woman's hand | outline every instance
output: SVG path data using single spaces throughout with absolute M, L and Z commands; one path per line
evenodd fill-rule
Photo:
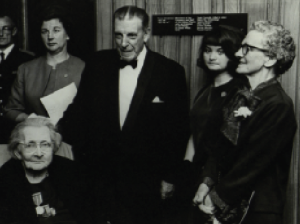
M 203 203 L 203 201 L 204 197 L 208 194 L 209 190 L 209 188 L 206 184 L 202 183 L 202 185 L 201 183 L 197 191 L 193 200 L 194 205 L 199 205 Z
M 214 214 L 215 206 L 214 206 L 212 201 L 208 193 L 209 193 L 209 188 L 206 184 L 202 183 L 199 187 L 193 200 L 194 204 L 198 206 L 201 211 L 207 214 Z
M 207 214 L 214 214 L 215 207 L 213 203 L 209 194 L 208 194 L 204 197 L 203 202 L 203 203 L 198 206 L 201 211 Z

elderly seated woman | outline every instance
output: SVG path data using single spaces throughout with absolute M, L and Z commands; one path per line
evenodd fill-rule
M 45 118 L 30 118 L 18 124 L 12 132 L 9 147 L 12 158 L 1 167 L 0 172 L 0 223 L 26 223 L 30 224 L 37 223 L 66 223 L 70 224 L 83 223 L 92 223 L 90 212 L 89 199 L 89 195 L 87 191 L 86 183 L 83 179 L 84 176 L 78 167 L 76 163 L 66 158 L 54 155 L 61 143 L 61 135 L 55 131 L 54 126 Z

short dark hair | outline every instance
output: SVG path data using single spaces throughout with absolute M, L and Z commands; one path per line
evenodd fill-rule
M 149 16 L 144 9 L 129 5 L 120 8 L 115 11 L 113 19 L 113 23 L 114 23 L 116 19 L 123 20 L 126 15 L 128 15 L 130 19 L 136 16 L 137 17 L 141 19 L 143 28 L 145 31 L 149 26 Z
M 206 71 L 209 71 L 203 60 L 203 53 L 207 45 L 220 46 L 221 46 L 224 51 L 225 55 L 231 60 L 228 63 L 227 68 L 228 72 L 232 75 L 235 74 L 235 70 L 238 64 L 238 60 L 235 56 L 235 54 L 239 49 L 241 45 L 241 43 L 245 35 L 239 30 L 237 28 L 225 25 L 220 25 L 215 27 L 210 31 L 205 34 L 203 38 L 202 44 L 199 50 L 199 57 L 197 61 L 197 65 L 202 68 Z
M 9 1 L 9 4 L 8 1 L 9 0 L 5 1 L 2 0 L 1 2 L 0 9 L 0 16 L 1 18 L 6 17 L 10 18 L 10 19 L 12 22 L 14 27 L 17 27 L 19 22 L 17 18 L 18 18 L 18 14 L 19 10 L 18 6 L 12 6 Z
M 72 36 L 72 31 L 73 26 L 72 21 L 70 17 L 71 17 L 67 11 L 66 7 L 64 7 L 61 5 L 49 5 L 43 9 L 39 15 L 38 20 L 38 26 L 39 28 L 42 26 L 43 22 L 48 21 L 52 19 L 57 19 L 62 23 L 64 28 L 66 32 L 69 36 Z
M 0 18 L 8 17 L 10 19 L 14 28 L 15 26 L 16 28 L 17 24 L 15 17 L 11 14 L 0 11 Z

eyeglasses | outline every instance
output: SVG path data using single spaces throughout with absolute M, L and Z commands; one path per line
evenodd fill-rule
M 40 150 L 45 153 L 46 152 L 50 152 L 52 149 L 53 143 L 47 142 L 42 142 L 38 143 L 36 142 L 32 142 L 26 143 L 20 142 L 19 144 L 23 145 L 23 147 L 25 151 L 25 153 L 31 153 L 35 152 L 39 144 L 39 146 Z
M 264 49 L 253 46 L 247 44 L 243 44 L 241 47 L 242 51 L 242 54 L 245 56 L 250 50 L 255 49 L 256 49 L 262 52 L 269 53 L 269 50 Z
M 2 26 L 1 28 L 0 26 L 0 30 L 4 33 L 7 34 L 11 33 L 12 29 L 13 31 L 13 26 Z

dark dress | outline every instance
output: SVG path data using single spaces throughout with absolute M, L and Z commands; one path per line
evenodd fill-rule
M 238 91 L 244 90 L 248 84 L 246 80 L 242 78 L 234 78 L 227 83 L 217 87 L 207 86 L 200 90 L 195 99 L 193 108 L 190 113 L 191 132 L 192 132 L 195 149 L 195 154 L 193 160 L 194 176 L 196 177 L 194 181 L 195 185 L 192 191 L 194 196 L 200 183 L 205 183 L 210 187 L 218 182 L 223 172 L 227 172 L 223 162 L 224 157 L 235 147 L 234 143 L 229 140 L 221 131 L 222 126 L 224 122 L 224 112 L 223 110 Z M 194 214 L 196 222 L 203 222 L 208 220 L 209 216 L 202 216 L 198 207 L 196 207 Z
M 246 88 L 247 83 L 242 79 L 235 78 L 225 84 L 218 87 L 207 86 L 199 92 L 194 101 L 195 102 L 190 114 L 191 131 L 192 131 L 195 148 L 195 154 L 192 162 L 198 166 L 199 168 L 205 165 L 204 173 L 201 175 L 204 177 L 210 177 L 216 183 L 219 173 L 215 168 L 209 166 L 209 163 L 211 155 L 218 155 L 219 160 L 235 145 L 221 132 L 221 128 L 224 121 L 224 114 L 223 109 L 238 91 Z

